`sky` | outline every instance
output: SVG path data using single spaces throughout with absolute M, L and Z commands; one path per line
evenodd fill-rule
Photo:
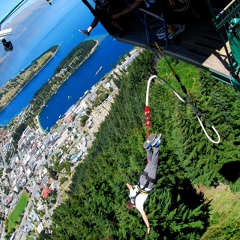
M 20 0 L 0 0 L 0 20 L 2 20 L 16 5 L 22 1 Z M 27 6 L 31 4 L 37 0 L 26 0 L 23 2 L 24 4 L 20 11 L 17 11 L 16 14 L 20 12 L 22 10 Z M 42 1 L 44 0 L 39 0 Z
M 79 35 L 78 29 L 81 27 L 85 27 L 89 25 L 93 18 L 92 14 L 86 7 L 81 0 L 71 0 L 67 2 L 66 0 L 53 0 L 51 7 L 46 0 L 23 0 L 27 3 L 16 13 L 11 21 L 5 24 L 2 24 L 2 30 L 12 28 L 11 35 L 4 38 L 8 41 L 11 41 L 13 45 L 13 51 L 4 51 L 2 44 L 0 44 L 0 87 L 10 79 L 18 74 L 21 70 L 25 68 L 35 59 L 50 47 L 55 44 L 66 44 L 70 41 L 69 36 L 71 37 L 75 34 L 77 34 L 74 38 L 82 36 L 82 41 L 87 38 L 83 35 Z M 21 0 L 7 0 L 8 4 L 1 4 L 4 0 L 0 0 L 0 19 L 4 18 Z M 100 23 L 93 34 L 98 33 L 98 29 L 102 29 Z M 74 18 L 69 17 L 74 14 Z M 61 28 L 66 25 L 66 28 Z
M 16 4 L 21 1 L 17 0 L 7 0 L 9 1 L 4 0 L 0 0 L 0 19 L 3 19 L 12 8 L 16 5 L 18 5 Z

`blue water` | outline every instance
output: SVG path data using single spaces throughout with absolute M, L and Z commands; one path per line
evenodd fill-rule
M 111 36 L 106 36 L 100 43 L 99 47 L 96 50 L 84 63 L 61 87 L 55 95 L 51 99 L 40 115 L 40 120 L 42 128 L 44 129 L 48 128 L 49 129 L 55 124 L 58 119 L 59 115 L 63 115 L 70 106 L 77 102 L 78 99 L 83 96 L 86 90 L 90 90 L 93 85 L 97 82 L 108 72 L 112 70 L 111 63 L 116 64 L 119 59 L 119 56 L 125 54 L 125 51 L 129 51 L 134 47 L 121 44 L 113 40 Z M 102 66 L 102 70 L 96 75 L 96 73 L 100 66 Z M 69 95 L 72 98 L 68 98 Z
M 54 58 L 48 64 L 12 101 L 0 114 L 0 126 L 5 126 L 11 121 L 13 117 L 20 113 L 28 104 L 33 97 L 35 92 L 51 77 L 55 69 L 63 58 L 77 45 L 87 38 L 79 33 L 77 29 L 87 27 L 92 20 L 92 16 L 84 5 L 78 0 L 72 0 L 72 4 L 66 5 L 64 0 L 55 1 L 59 6 L 55 7 L 57 12 L 55 14 L 59 17 L 52 20 L 54 23 L 49 26 L 45 23 L 41 24 L 41 19 L 38 19 L 39 23 L 37 33 L 32 32 L 32 36 L 28 36 L 28 41 L 36 44 L 30 48 L 28 54 L 27 52 L 21 60 L 19 53 L 15 60 L 20 71 L 24 65 L 27 66 L 36 58 L 53 45 L 60 44 L 60 48 Z M 41 124 L 44 129 L 49 129 L 55 124 L 58 119 L 59 115 L 63 115 L 72 104 L 76 103 L 79 98 L 82 97 L 85 91 L 90 89 L 103 76 L 111 70 L 111 63 L 116 64 L 120 56 L 131 50 L 133 46 L 120 43 L 116 41 L 108 35 L 104 28 L 99 24 L 88 39 L 95 39 L 100 41 L 98 48 L 61 87 L 53 97 L 48 102 L 40 115 L 40 120 Z M 10 72 L 4 77 L 9 79 L 15 76 Z M 44 17 L 50 17 L 52 13 L 49 9 Z M 96 71 L 102 66 L 102 70 L 95 76 Z M 42 30 L 42 34 L 38 33 Z

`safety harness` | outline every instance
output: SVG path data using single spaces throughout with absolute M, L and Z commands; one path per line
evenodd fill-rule
M 147 190 L 146 189 L 150 182 L 151 183 L 155 183 L 156 181 L 156 179 L 153 179 L 149 177 L 147 172 L 143 171 L 139 178 L 137 185 L 134 186 L 134 190 L 137 189 L 136 195 L 134 197 L 130 197 L 131 203 L 135 205 L 136 205 L 135 203 L 136 199 L 139 194 L 149 194 L 152 190 L 153 189 Z M 140 180 L 141 176 L 146 176 L 146 180 L 147 180 L 145 184 L 141 189 L 140 184 Z

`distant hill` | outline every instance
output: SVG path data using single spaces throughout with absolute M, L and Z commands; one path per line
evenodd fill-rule
M 15 69 L 19 66 L 19 62 L 18 65 L 12 65 L 15 59 L 21 58 L 21 55 L 26 55 L 27 51 L 26 47 L 24 45 L 31 34 L 33 25 L 36 30 L 36 26 L 34 26 L 34 22 L 37 22 L 41 17 L 46 9 L 49 5 L 44 1 L 37 1 L 24 9 L 10 22 L 5 25 L 3 23 L 2 29 L 13 28 L 11 35 L 6 37 L 6 39 L 12 41 L 14 49 L 12 52 L 6 52 L 0 47 L 0 73 L 4 73 L 6 71 L 11 71 Z M 0 81 L 0 86 L 6 82 L 3 75 Z M 15 75 L 19 72 L 16 70 Z M 22 66 L 23 69 L 26 66 Z
M 2 29 L 13 28 L 13 30 L 10 37 L 12 42 L 16 42 L 21 36 L 24 32 L 25 33 L 29 25 L 33 23 L 42 13 L 49 5 L 47 4 L 43 1 L 36 1 L 28 7 L 27 7 L 23 10 L 17 15 L 10 22 L 5 25 L 3 23 L 3 25 Z M 1 65 L 3 57 L 7 57 L 5 52 L 0 52 L 0 72 L 1 70 Z

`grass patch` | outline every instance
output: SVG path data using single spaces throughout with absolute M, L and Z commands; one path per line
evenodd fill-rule
M 240 216 L 239 212 L 240 206 L 240 192 L 233 193 L 228 185 L 224 184 L 220 184 L 219 186 L 215 188 L 207 189 L 203 188 L 204 195 L 210 203 L 212 207 L 210 218 L 210 226 L 200 240 L 225 240 L 229 239 L 234 240 L 240 240 L 240 233 L 239 229 L 240 223 Z
M 186 88 L 187 90 L 196 91 L 199 87 L 199 72 L 198 68 L 194 67 L 191 65 L 181 61 L 167 57 L 167 59 L 170 64 L 175 72 L 180 78 L 182 83 Z M 157 66 L 159 74 L 157 75 L 159 76 L 166 80 L 174 89 L 178 91 L 182 94 L 182 91 L 178 82 L 175 78 L 173 73 L 169 67 L 165 59 L 161 59 L 163 60 L 159 61 L 158 66 Z
M 75 169 L 71 174 L 71 176 L 68 176 L 68 180 L 63 183 L 60 187 L 61 194 L 62 196 L 62 200 L 64 201 L 68 199 L 68 194 L 66 192 L 70 190 L 69 187 L 72 181 L 72 176 L 74 175 L 75 171 Z
M 13 211 L 9 214 L 8 221 L 8 232 L 10 232 L 16 229 L 17 223 L 18 225 L 21 219 L 21 216 L 24 211 L 24 210 L 27 205 L 29 198 L 29 196 L 27 192 L 24 192 L 21 196 L 18 202 Z
M 26 236 L 26 240 L 34 240 L 32 237 Z

